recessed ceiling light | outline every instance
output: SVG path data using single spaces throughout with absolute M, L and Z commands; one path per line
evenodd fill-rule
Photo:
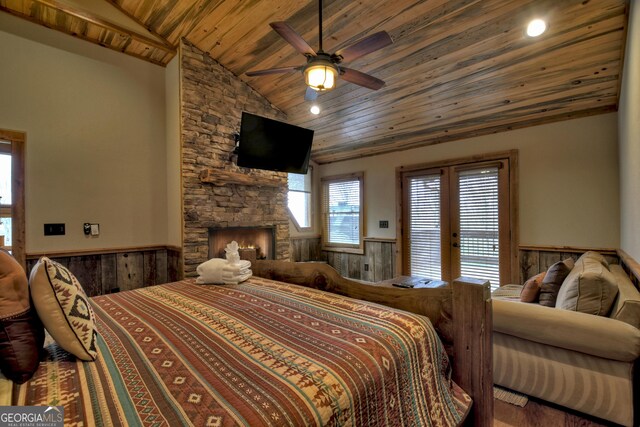
M 310 108 L 310 112 L 315 115 L 318 115 L 320 113 L 320 109 L 319 106 L 315 105 L 314 105 Z
M 529 37 L 538 37 L 546 31 L 546 22 L 541 19 L 534 19 L 530 21 L 527 27 L 526 32 Z

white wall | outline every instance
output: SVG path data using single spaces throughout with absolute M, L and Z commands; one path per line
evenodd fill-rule
M 166 190 L 167 200 L 167 244 L 182 247 L 182 214 L 181 158 L 180 84 L 180 62 L 177 54 L 167 66 L 165 74 L 166 108 L 166 123 L 167 153 L 166 164 L 167 186 Z
M 621 248 L 636 260 L 640 262 L 640 3 L 632 1 L 629 16 L 629 24 L 619 110 L 620 178 L 621 220 Z
M 396 207 L 395 167 L 515 149 L 519 149 L 519 193 L 520 245 L 575 246 L 617 248 L 619 244 L 619 195 L 616 114 L 612 113 L 537 126 L 372 157 L 323 165 L 318 168 L 320 177 L 364 170 L 366 226 L 365 235 L 370 237 L 395 238 Z M 378 220 L 389 220 L 390 229 L 378 229 Z
M 167 244 L 167 219 L 165 125 L 165 73 L 163 68 L 74 38 L 5 14 L 0 15 L 0 128 L 26 132 L 26 253 Z M 43 224 L 48 222 L 66 222 L 66 235 L 44 237 Z M 82 232 L 84 222 L 100 223 L 101 234 L 98 238 L 85 237 Z

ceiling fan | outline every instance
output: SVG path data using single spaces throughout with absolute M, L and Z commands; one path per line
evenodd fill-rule
M 366 37 L 347 47 L 339 50 L 332 54 L 323 51 L 322 44 L 322 0 L 319 0 L 319 48 L 317 52 L 313 50 L 305 40 L 290 26 L 285 21 L 269 23 L 271 27 L 286 41 L 307 58 L 307 64 L 299 66 L 291 66 L 246 72 L 246 76 L 257 76 L 301 71 L 305 76 L 305 81 L 308 87 L 305 96 L 305 100 L 314 101 L 317 97 L 319 92 L 327 91 L 334 88 L 338 75 L 344 80 L 373 90 L 377 90 L 384 86 L 385 82 L 373 76 L 342 66 L 342 62 L 351 61 L 394 43 L 386 31 L 381 31 Z

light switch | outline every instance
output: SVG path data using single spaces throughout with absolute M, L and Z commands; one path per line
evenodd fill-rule
M 91 224 L 91 235 L 94 236 L 98 236 L 100 232 L 99 229 L 99 224 Z

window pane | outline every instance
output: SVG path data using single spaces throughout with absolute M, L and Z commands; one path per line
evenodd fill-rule
M 437 280 L 441 280 L 441 211 L 440 207 L 441 179 L 440 175 L 411 177 L 409 181 L 409 263 L 410 275 L 421 276 Z
M 288 173 L 288 186 L 289 190 L 311 192 L 311 178 L 310 174 L 298 174 Z
M 291 213 L 294 217 L 299 227 L 303 228 L 307 228 L 311 226 L 311 217 L 310 207 L 311 197 L 310 193 L 295 191 L 288 191 L 288 206 Z
M 486 169 L 460 172 L 459 179 L 460 239 L 460 252 L 461 274 L 463 276 L 490 280 L 491 288 L 499 287 L 499 237 L 498 214 L 498 168 L 488 168 Z
M 12 222 L 11 218 L 6 217 L 2 217 L 0 220 L 0 236 L 4 236 L 4 246 L 12 246 Z
M 328 183 L 328 214 L 329 242 L 358 245 L 360 244 L 360 180 L 348 181 L 332 182 Z
M 11 197 L 11 156 L 7 154 L 0 154 L 0 204 L 5 205 L 11 205 L 12 202 Z

